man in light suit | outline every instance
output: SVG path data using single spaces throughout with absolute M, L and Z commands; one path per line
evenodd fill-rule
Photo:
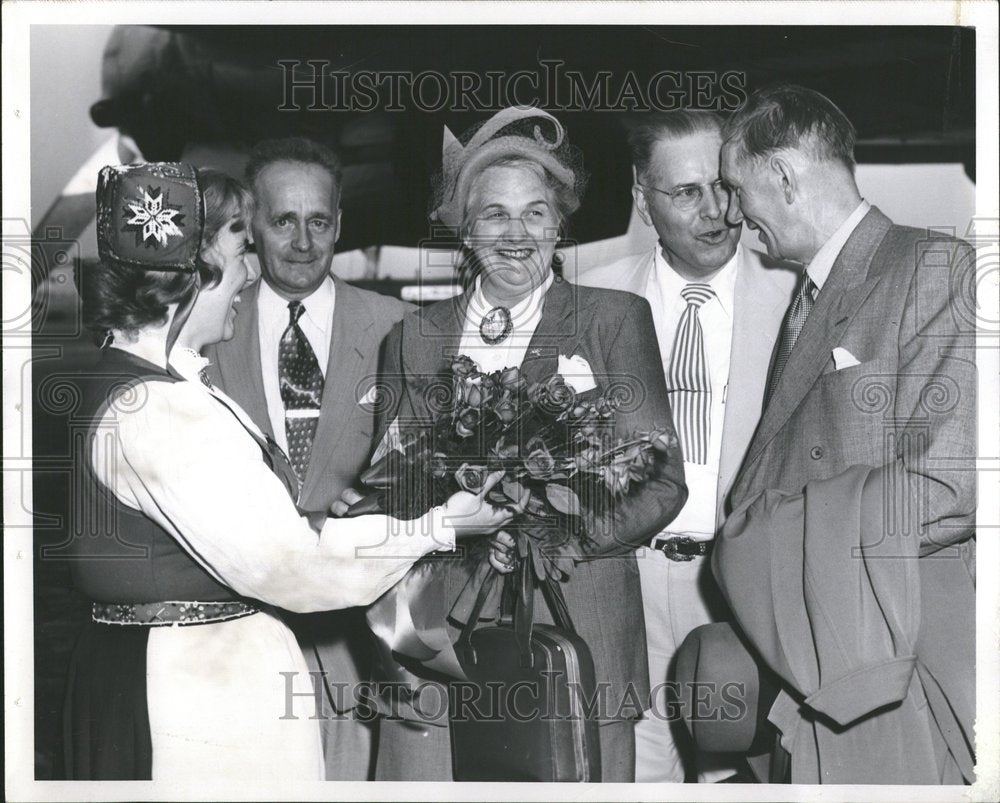
M 757 230 L 769 253 L 804 265 L 796 296 L 783 323 L 769 379 L 765 411 L 730 495 L 733 509 L 717 545 L 712 565 L 734 614 L 766 662 L 786 683 L 770 714 L 790 752 L 792 782 L 889 783 L 958 783 L 971 781 L 974 707 L 974 608 L 975 422 L 974 251 L 958 240 L 896 225 L 862 198 L 854 178 L 854 126 L 828 98 L 799 86 L 781 86 L 756 92 L 725 127 L 721 174 L 734 193 L 728 218 Z M 919 602 L 901 581 L 889 589 L 909 613 L 919 605 L 919 629 L 912 654 L 896 655 L 895 625 L 872 627 L 874 609 L 858 607 L 874 580 L 829 588 L 808 573 L 821 548 L 849 528 L 860 532 L 863 557 L 919 575 Z M 761 592 L 763 571 L 773 584 L 786 565 L 796 566 L 797 597 L 816 607 L 780 606 Z M 834 648 L 826 635 L 846 617 L 858 617 L 849 637 Z M 860 560 L 846 548 L 828 551 L 827 560 Z M 851 688 L 842 720 L 830 702 Z M 896 697 L 884 697 L 890 675 L 898 681 Z M 827 575 L 844 574 L 842 567 L 831 565 Z M 818 689 L 801 679 L 818 676 Z
M 312 141 L 295 138 L 262 142 L 252 151 L 246 174 L 257 204 L 251 232 L 262 270 L 262 280 L 243 292 L 233 338 L 209 349 L 214 382 L 242 406 L 258 426 L 288 452 L 300 478 L 299 508 L 311 512 L 325 512 L 368 464 L 376 412 L 370 402 L 383 338 L 412 305 L 349 285 L 329 273 L 340 228 L 341 165 L 334 153 Z M 329 780 L 367 780 L 372 771 L 372 738 L 369 727 L 351 718 L 356 703 L 351 692 L 365 676 L 369 638 L 362 611 L 297 616 L 296 628 L 312 671 L 325 672 L 329 695 L 323 727 L 327 774 Z
M 739 767 L 734 757 L 688 756 L 683 736 L 675 743 L 679 723 L 670 721 L 667 685 L 675 650 L 693 628 L 726 616 L 725 607 L 712 580 L 706 558 L 722 516 L 722 504 L 759 420 L 769 358 L 797 277 L 790 267 L 740 245 L 741 224 L 726 224 L 728 196 L 718 177 L 723 118 L 714 112 L 682 111 L 647 115 L 632 129 L 629 139 L 635 173 L 634 198 L 641 219 L 658 232 L 658 242 L 652 251 L 577 273 L 569 278 L 583 285 L 623 289 L 646 298 L 650 302 L 675 419 L 684 408 L 683 394 L 695 395 L 672 379 L 692 372 L 679 363 L 687 359 L 706 359 L 709 382 L 704 407 L 704 454 L 697 455 L 691 442 L 685 449 L 685 474 L 690 497 L 678 517 L 648 547 L 638 549 L 653 705 L 636 729 L 636 781 L 681 782 L 696 772 L 701 782 L 712 782 L 734 775 Z M 687 304 L 682 294 L 686 287 L 709 289 L 697 312 L 703 355 L 692 355 L 680 348 Z

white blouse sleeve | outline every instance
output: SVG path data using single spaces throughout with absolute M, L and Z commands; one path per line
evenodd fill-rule
M 144 384 L 144 399 L 130 410 L 108 411 L 101 424 L 93 454 L 93 464 L 99 478 L 128 506 L 139 509 L 171 533 L 184 549 L 212 574 L 240 594 L 296 612 L 309 612 L 370 604 L 399 580 L 417 559 L 435 550 L 454 550 L 455 532 L 444 520 L 442 508 L 436 508 L 415 521 L 400 521 L 380 514 L 349 519 L 328 519 L 318 535 L 299 514 L 282 484 L 264 463 L 258 446 L 230 412 L 199 385 L 189 382 Z

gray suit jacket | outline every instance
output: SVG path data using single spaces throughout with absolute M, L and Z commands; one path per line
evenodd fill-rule
M 656 428 L 669 429 L 672 443 L 668 460 L 652 479 L 617 504 L 603 532 L 595 533 L 600 545 L 580 561 L 562 589 L 575 627 L 593 652 L 597 681 L 610 683 L 607 709 L 610 718 L 632 718 L 645 708 L 649 690 L 642 605 L 634 547 L 645 543 L 674 518 L 686 499 L 682 460 L 673 427 L 650 310 L 645 300 L 626 293 L 580 287 L 557 279 L 546 294 L 541 318 L 521 367 L 529 383 L 556 373 L 559 355 L 584 357 L 590 365 L 600 393 L 615 384 L 633 398 L 616 415 L 616 427 L 621 433 Z M 387 339 L 384 380 L 401 382 L 391 395 L 400 399 L 397 410 L 387 411 L 386 424 L 394 418 L 429 421 L 431 417 L 420 383 L 440 374 L 446 357 L 458 353 L 465 316 L 466 297 L 439 302 L 404 318 Z M 469 577 L 465 569 L 445 572 L 446 600 L 457 600 Z M 546 604 L 538 590 L 534 605 L 537 621 L 551 623 Z
M 335 307 L 329 357 L 326 368 L 322 405 L 310 463 L 300 493 L 300 508 L 309 511 L 327 511 L 343 490 L 356 482 L 359 473 L 366 467 L 371 452 L 376 413 L 373 405 L 361 403 L 375 384 L 381 345 L 387 333 L 414 306 L 397 299 L 354 287 L 335 277 Z M 244 408 L 261 430 L 273 436 L 265 398 L 260 359 L 256 304 L 259 284 L 242 292 L 233 339 L 206 348 L 205 355 L 211 362 L 209 370 L 212 381 Z
M 901 539 L 918 539 L 922 593 L 917 658 L 936 683 L 925 686 L 927 695 L 948 701 L 944 705 L 964 728 L 974 717 L 974 605 L 972 557 L 976 503 L 976 406 L 974 251 L 959 240 L 895 225 L 876 208 L 871 208 L 843 247 L 807 320 L 759 426 L 733 488 L 734 528 L 748 507 L 767 504 L 767 492 L 801 493 L 809 483 L 835 478 L 857 466 L 871 467 L 868 482 L 878 488 L 876 514 L 881 526 L 862 533 L 866 553 L 899 561 L 907 557 L 893 546 Z M 727 593 L 735 613 L 748 632 L 773 629 L 773 606 L 741 606 Z M 718 548 L 714 568 L 725 593 L 725 576 L 740 576 L 740 565 L 727 565 L 727 555 L 740 564 L 739 550 Z M 872 515 L 846 500 L 827 503 L 844 518 Z M 848 350 L 861 364 L 836 370 L 831 351 L 839 347 Z M 939 656 L 967 655 L 961 662 L 937 663 Z M 722 538 L 739 538 L 727 522 Z M 773 538 L 772 552 L 790 541 Z M 929 603 L 950 597 L 954 603 L 944 606 Z M 853 596 L 842 603 L 847 610 L 856 603 Z M 832 600 L 828 610 L 836 613 L 838 602 Z M 881 761 L 876 750 L 870 760 Z
M 738 252 L 732 341 L 718 485 L 718 522 L 720 526 L 725 514 L 725 499 L 746 453 L 760 417 L 770 360 L 784 313 L 790 303 L 797 281 L 797 273 L 790 264 L 771 259 L 765 254 L 740 246 Z M 613 288 L 627 291 L 644 297 L 649 276 L 654 266 L 656 249 L 621 259 L 611 264 L 592 267 L 567 276 L 569 280 L 584 286 Z
M 799 338 L 753 440 L 731 494 L 734 507 L 768 488 L 798 492 L 812 479 L 827 479 L 856 464 L 877 467 L 900 460 L 911 478 L 909 507 L 887 510 L 887 526 L 895 525 L 920 538 L 923 555 L 972 536 L 975 501 L 975 395 L 976 391 L 974 302 L 971 278 L 975 252 L 966 244 L 943 236 L 930 237 L 926 231 L 896 226 L 874 207 L 854 231 L 838 257 Z M 846 348 L 859 363 L 837 371 L 831 353 L 837 347 Z
M 321 410 L 309 466 L 300 492 L 299 507 L 306 512 L 326 512 L 344 489 L 356 485 L 361 471 L 368 466 L 377 411 L 365 398 L 376 382 L 380 351 L 386 334 L 414 305 L 352 286 L 334 277 L 336 289 L 330 352 L 326 370 Z M 257 322 L 257 284 L 242 292 L 233 338 L 206 349 L 212 381 L 244 408 L 261 430 L 274 436 L 264 393 Z M 311 671 L 325 671 L 330 683 L 349 684 L 352 689 L 367 676 L 368 644 L 363 616 L 353 611 L 324 613 L 290 618 L 302 642 Z M 355 700 L 338 691 L 332 698 L 338 711 L 353 707 Z

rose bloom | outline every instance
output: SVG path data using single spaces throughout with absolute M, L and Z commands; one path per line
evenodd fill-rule
M 597 400 L 595 407 L 597 414 L 606 418 L 614 414 L 618 406 L 613 400 L 602 397 Z
M 500 402 L 494 409 L 495 414 L 504 426 L 508 426 L 513 423 L 516 417 L 516 409 L 513 403 L 509 400 Z
M 452 372 L 459 376 L 464 377 L 476 372 L 477 368 L 476 364 L 470 357 L 463 355 L 459 355 L 452 359 L 451 368 Z
M 555 469 L 555 460 L 549 452 L 544 446 L 541 446 L 531 451 L 525 461 L 525 467 L 531 476 L 540 479 L 544 478 L 550 474 Z
M 492 453 L 502 460 L 517 458 L 519 453 L 519 446 L 515 443 L 510 444 L 498 445 L 492 448 Z
M 528 398 L 531 403 L 538 406 L 542 406 L 547 402 L 548 396 L 547 386 L 541 383 L 533 383 L 528 389 Z
M 455 472 L 455 477 L 458 484 L 462 489 L 470 493 L 478 494 L 484 486 L 487 475 L 487 471 L 486 467 L 480 466 L 472 466 L 467 463 L 463 463 Z
M 489 401 L 490 394 L 489 389 L 476 383 L 467 380 L 463 382 L 462 393 L 464 403 L 473 408 L 479 408 Z
M 575 393 L 571 387 L 567 385 L 562 377 L 558 375 L 554 375 L 548 381 L 546 385 L 546 390 L 548 401 L 554 408 L 561 411 L 569 408 L 575 401 Z
M 459 436 L 464 437 L 468 437 L 472 436 L 480 421 L 480 415 L 478 409 L 467 409 L 462 414 L 456 423 L 456 431 Z
M 506 390 L 513 392 L 523 389 L 526 386 L 527 382 L 521 374 L 518 367 L 508 367 L 503 370 L 500 377 L 500 384 Z

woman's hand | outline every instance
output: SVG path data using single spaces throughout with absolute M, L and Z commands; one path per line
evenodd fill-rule
M 454 529 L 458 538 L 473 537 L 492 534 L 511 520 L 515 514 L 503 508 L 498 508 L 486 501 L 485 496 L 504 476 L 504 471 L 497 471 L 488 475 L 481 491 L 477 494 L 459 490 L 447 500 L 442 507 L 445 522 Z M 343 517 L 347 512 L 349 507 L 362 499 L 364 495 L 352 488 L 347 488 L 341 493 L 341 498 L 332 504 L 330 510 L 332 517 Z
M 362 499 L 363 495 L 358 491 L 352 488 L 346 488 L 343 491 L 339 500 L 334 501 L 330 508 L 330 512 L 333 517 L 343 517 L 347 512 L 349 507 Z
M 499 574 L 507 574 L 513 571 L 517 565 L 516 544 L 514 538 L 508 533 L 501 530 L 490 541 L 490 550 L 488 558 L 490 564 Z
M 485 499 L 486 495 L 503 477 L 505 472 L 501 470 L 489 474 L 480 493 L 476 494 L 464 491 L 460 491 L 452 495 L 443 506 L 446 523 L 454 529 L 458 538 L 472 537 L 492 534 L 510 521 L 514 515 L 511 511 L 494 506 Z

